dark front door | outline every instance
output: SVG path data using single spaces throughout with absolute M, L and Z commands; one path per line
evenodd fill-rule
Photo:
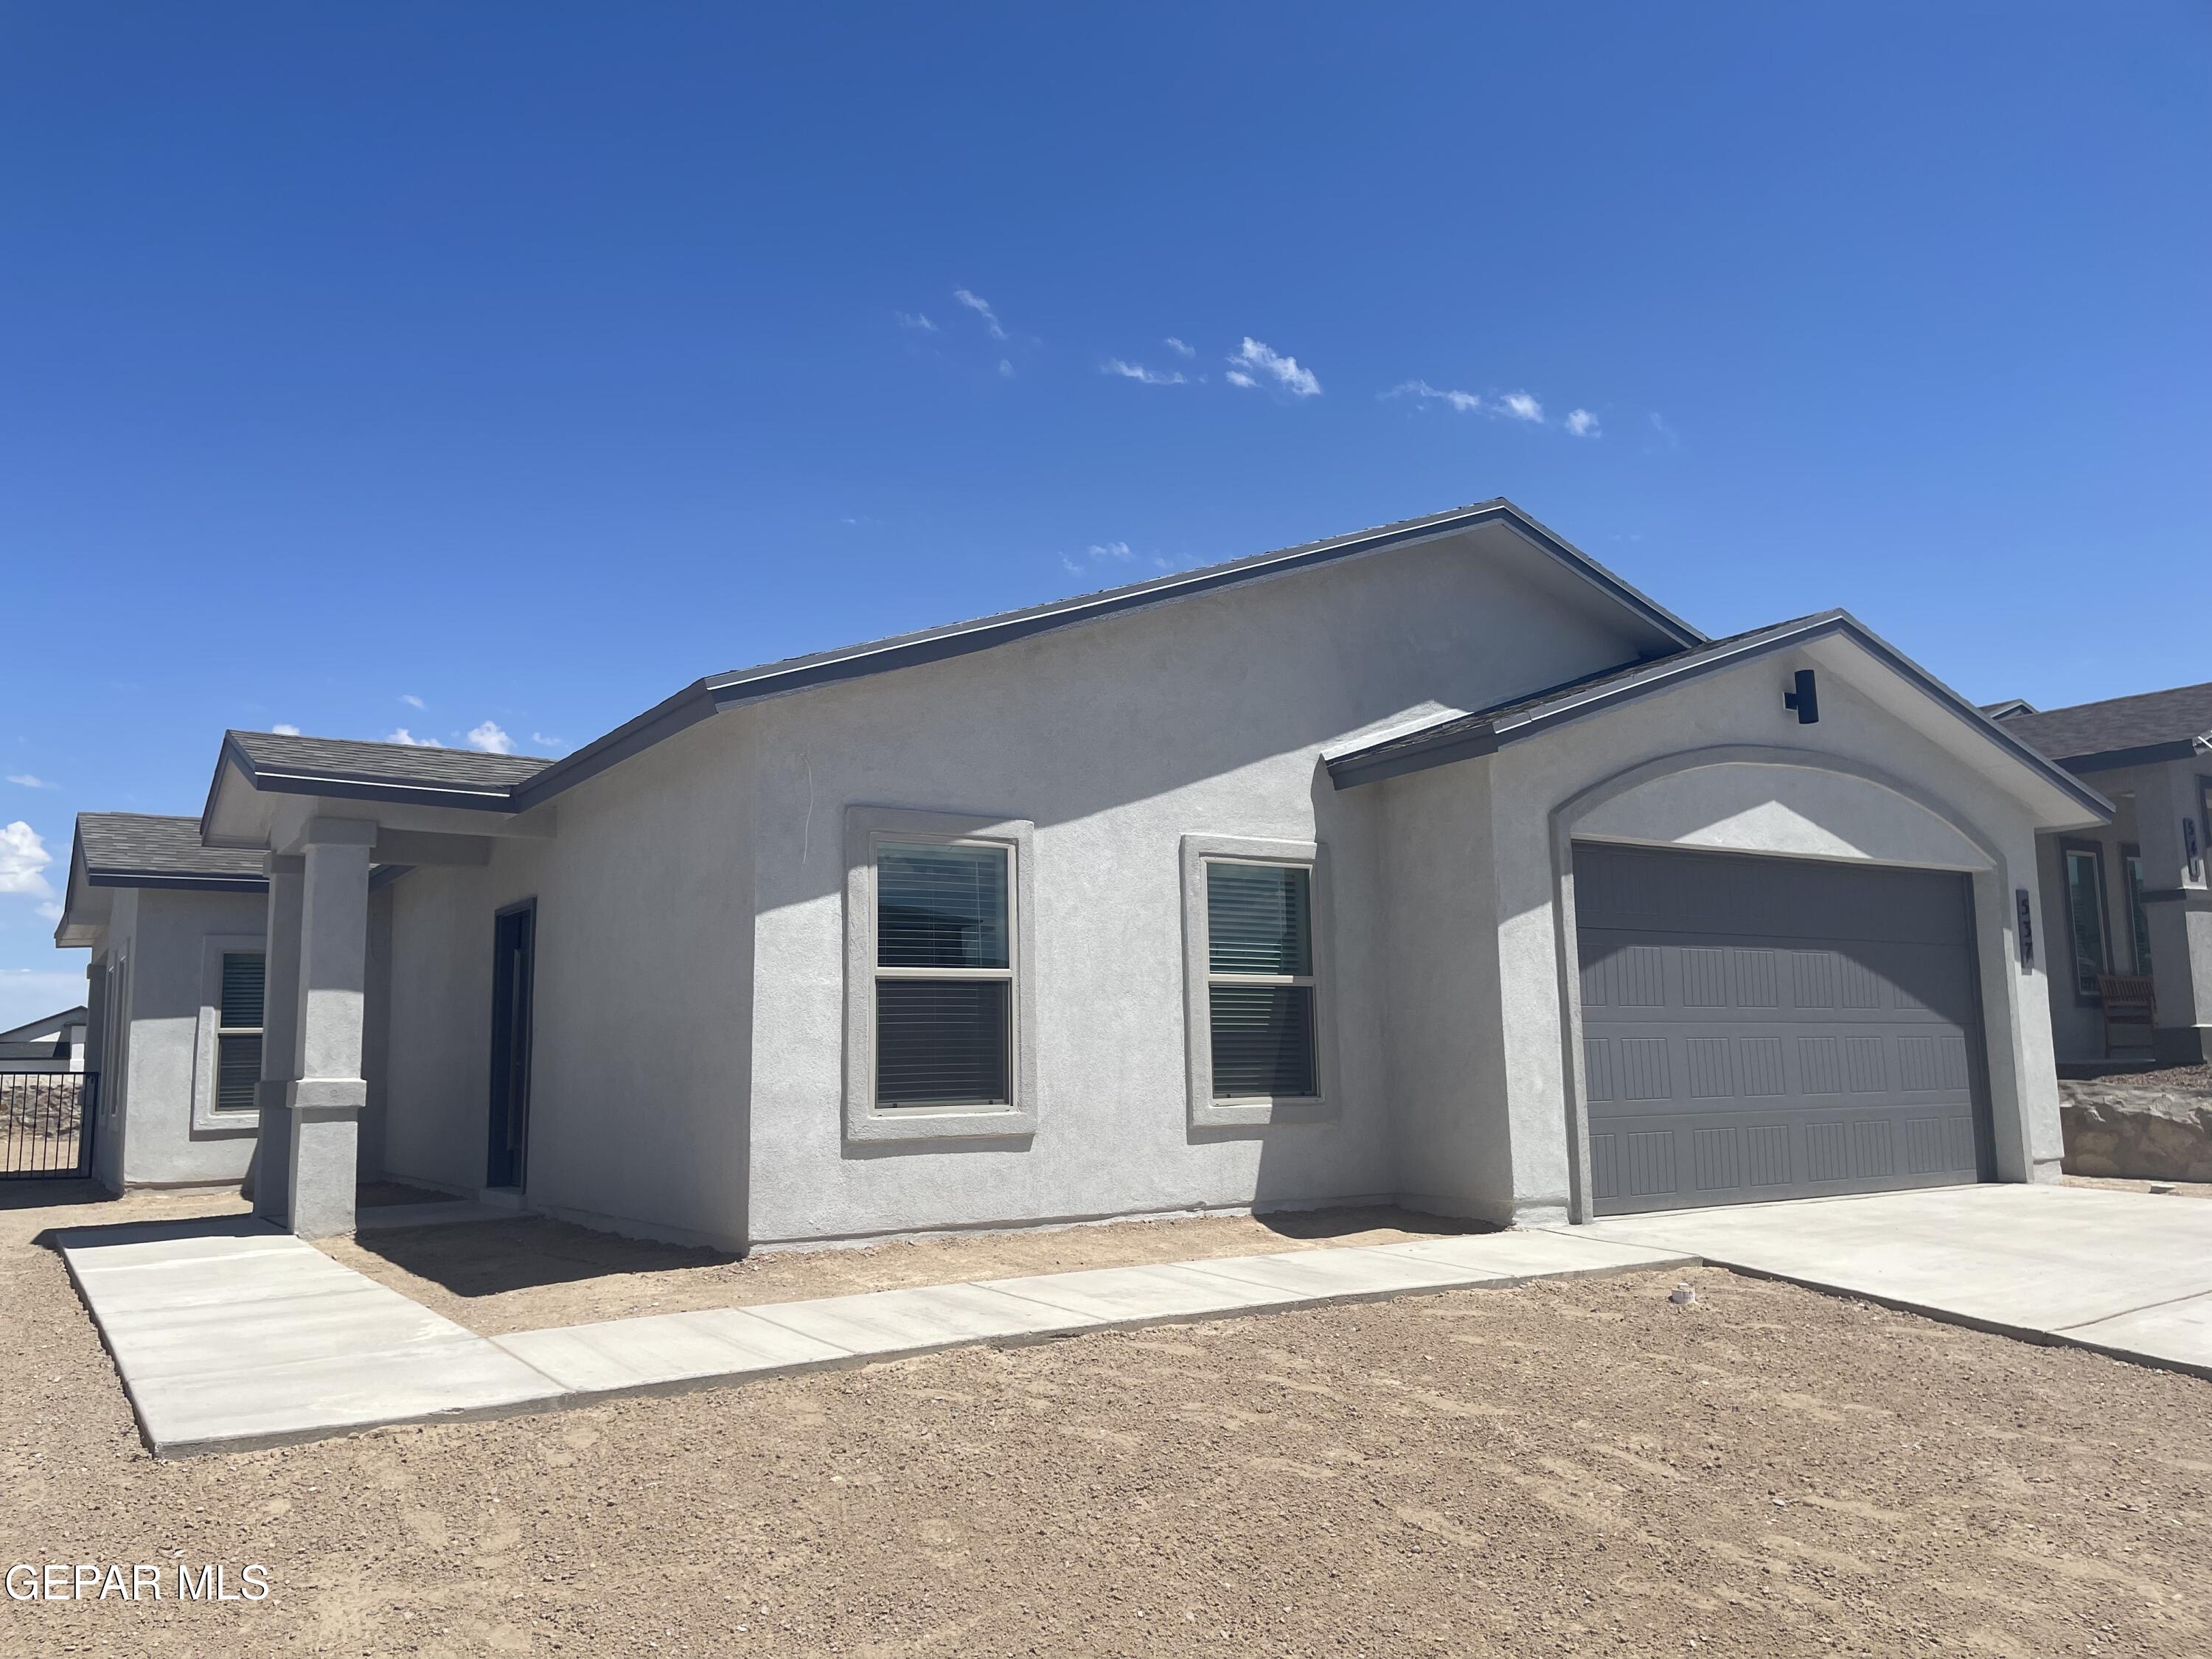
M 1574 864 L 1594 1207 L 1600 1214 L 1970 1182 L 1987 1177 L 1990 1133 L 1968 878 L 1949 872 L 1577 844 Z
M 500 913 L 495 920 L 489 1158 L 486 1186 L 520 1188 L 525 1185 L 529 1106 L 535 911 L 534 901 Z

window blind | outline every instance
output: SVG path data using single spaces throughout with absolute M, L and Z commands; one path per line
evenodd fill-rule
M 879 966 L 924 968 L 1007 968 L 1006 856 L 1002 848 L 887 843 L 878 849 L 878 960 Z
M 1215 862 L 1207 867 L 1209 967 L 1212 973 L 1302 976 L 1310 974 L 1310 872 L 1303 867 Z
M 1315 1080 L 1314 987 L 1216 982 L 1210 986 L 1213 1091 L 1217 1097 L 1308 1097 L 1318 1093 Z

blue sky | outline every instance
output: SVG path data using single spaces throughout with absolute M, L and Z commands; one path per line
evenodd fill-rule
M 40 886 L 58 884 L 77 810 L 198 811 L 226 726 L 572 748 L 702 673 L 1047 599 L 1504 494 L 1712 633 L 1843 604 L 1974 698 L 2022 694 L 2046 706 L 2212 677 L 2212 23 L 2197 4 L 945 7 L 76 3 L 0 15 L 0 562 L 14 605 L 0 753 L 0 1019 L 74 999 L 82 958 L 53 951 Z

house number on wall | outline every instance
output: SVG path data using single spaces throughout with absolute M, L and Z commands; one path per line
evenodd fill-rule
M 2016 889 L 2016 901 L 2019 945 L 2021 970 L 2025 973 L 2033 969 L 2034 958 L 2033 939 L 2029 893 L 2026 888 Z

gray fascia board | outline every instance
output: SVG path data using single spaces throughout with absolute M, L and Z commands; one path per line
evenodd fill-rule
M 185 890 L 206 891 L 262 892 L 268 887 L 265 877 L 203 875 L 176 872 L 135 872 L 126 869 L 105 869 L 88 872 L 86 880 L 88 887 Z
M 706 679 L 697 681 L 516 787 L 514 810 L 526 811 L 574 786 L 599 774 L 719 711 L 726 703 L 712 692 Z
M 2059 758 L 2058 764 L 2075 773 L 2114 769 L 2188 757 L 2203 753 L 2212 744 L 2212 734 L 2187 739 L 2175 739 L 2156 744 Z
M 255 770 L 247 775 L 256 791 L 507 813 L 520 811 L 513 787 L 450 787 L 372 779 L 352 775 L 295 770 L 279 771 Z
M 1557 701 L 1519 713 L 1507 720 L 1453 733 L 1431 746 L 1415 744 L 1368 759 L 1349 755 L 1329 765 L 1332 781 L 1338 788 L 1351 787 L 1486 753 L 1566 723 L 1783 649 L 1838 634 L 1848 637 L 1869 653 L 2104 821 L 2112 817 L 2112 803 L 2060 766 L 2004 730 L 2002 725 L 1936 680 L 1844 611 L 1834 611 L 1746 640 L 1731 648 L 1660 660 L 1646 672 L 1580 694 L 1563 693 Z
M 1500 501 L 1379 532 L 1367 532 L 1281 552 L 1259 555 L 1188 575 L 1176 575 L 1008 614 L 708 678 L 702 683 L 722 708 L 902 667 L 944 660 L 1050 631 L 1310 567 L 1455 534 L 1486 523 L 1503 521 L 1608 596 L 1641 614 L 1654 626 L 1688 647 L 1705 643 L 1705 637 L 1504 501 Z

